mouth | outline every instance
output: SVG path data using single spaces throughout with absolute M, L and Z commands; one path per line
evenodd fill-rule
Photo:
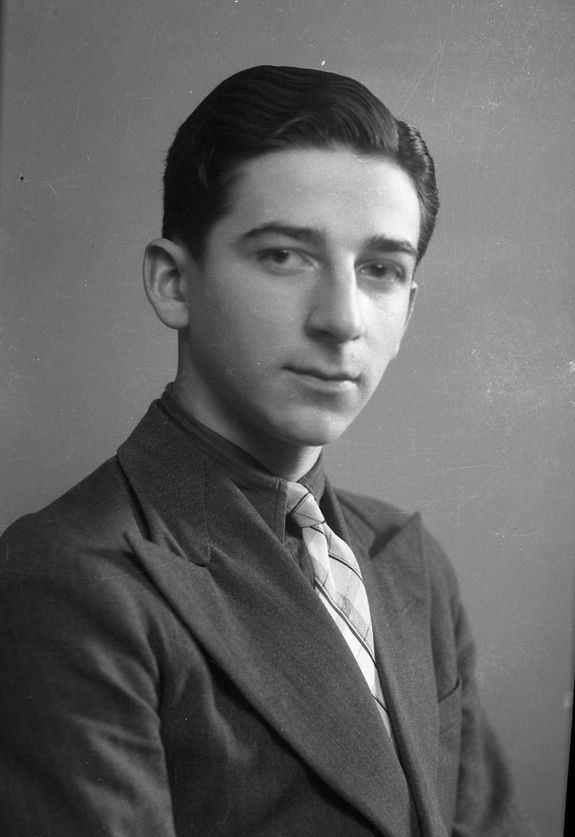
M 297 376 L 303 382 L 316 387 L 330 391 L 342 391 L 352 388 L 358 384 L 359 375 L 350 370 L 328 370 L 314 367 L 308 368 L 294 368 L 288 367 L 288 370 Z

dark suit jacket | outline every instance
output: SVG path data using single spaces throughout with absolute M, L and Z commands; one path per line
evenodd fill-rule
M 419 520 L 377 502 L 327 488 L 342 529 L 361 565 L 371 605 L 379 670 L 396 738 L 396 754 L 350 652 L 319 600 L 278 539 L 222 469 L 155 404 L 115 457 L 43 512 L 23 518 L 7 531 L 1 544 L 0 657 L 0 833 L 8 837 L 116 835 L 167 837 L 174 835 L 359 837 L 363 835 L 522 835 L 530 833 L 512 802 L 508 772 L 480 709 L 473 680 L 474 651 L 451 566 Z

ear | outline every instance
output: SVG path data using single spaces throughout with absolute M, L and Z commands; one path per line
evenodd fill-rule
M 406 331 L 414 309 L 415 298 L 417 294 L 418 286 L 416 282 L 412 280 L 410 291 L 408 306 L 404 327 L 400 338 L 397 343 L 395 348 L 394 357 L 398 354 L 403 337 Z
M 183 245 L 164 238 L 157 238 L 146 247 L 143 265 L 143 273 L 144 285 L 147 297 L 162 323 L 170 328 L 181 329 L 187 327 L 189 319 L 188 306 L 185 290 L 193 265 L 192 257 Z
M 412 281 L 410 291 L 409 302 L 404 331 L 406 330 L 412 315 L 414 307 L 416 295 L 417 295 L 418 287 L 417 283 L 413 279 Z

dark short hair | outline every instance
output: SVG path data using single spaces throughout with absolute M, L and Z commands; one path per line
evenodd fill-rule
M 362 84 L 351 78 L 319 70 L 277 66 L 257 66 L 236 73 L 222 82 L 205 98 L 180 127 L 168 152 L 164 176 L 164 212 L 162 236 L 181 240 L 198 260 L 203 256 L 206 239 L 211 227 L 231 209 L 231 190 L 242 164 L 265 154 L 293 148 L 330 148 L 342 145 L 367 155 L 381 156 L 396 162 L 412 179 L 418 195 L 421 212 L 421 226 L 418 247 L 418 261 L 424 254 L 434 228 L 439 204 L 433 161 L 418 130 L 395 118 L 383 103 Z

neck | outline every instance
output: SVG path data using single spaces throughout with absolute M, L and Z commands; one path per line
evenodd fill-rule
M 263 432 L 256 430 L 252 432 L 245 428 L 225 421 L 223 417 L 203 409 L 201 403 L 195 401 L 188 393 L 188 389 L 180 385 L 176 378 L 173 393 L 181 407 L 196 420 L 245 451 L 261 463 L 270 473 L 289 481 L 297 481 L 307 473 L 317 461 L 323 447 L 304 447 L 291 444 L 276 438 L 270 440 Z
M 295 482 L 302 478 L 316 463 L 322 449 L 321 447 L 313 447 L 288 451 L 279 451 L 277 455 L 273 456 L 266 456 L 265 453 L 258 452 L 246 446 L 240 444 L 241 447 L 261 462 L 271 473 L 288 481 Z

